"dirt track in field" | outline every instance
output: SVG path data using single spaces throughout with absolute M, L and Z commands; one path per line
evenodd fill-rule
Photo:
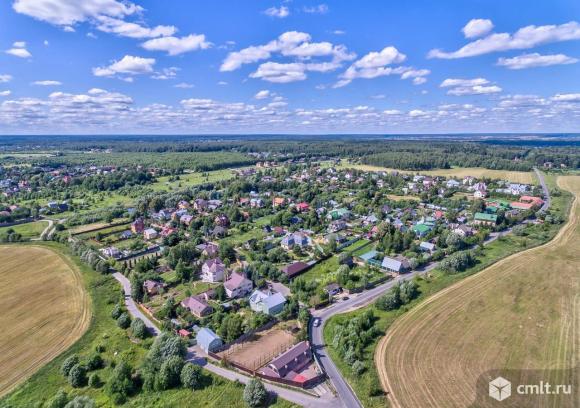
M 467 407 L 475 401 L 478 377 L 483 384 L 494 378 L 485 378 L 490 370 L 537 370 L 546 381 L 559 384 L 569 384 L 579 380 L 576 368 L 580 367 L 580 221 L 580 177 L 568 176 L 557 179 L 559 186 L 574 193 L 575 197 L 568 222 L 553 240 L 542 246 L 515 254 L 425 300 L 394 323 L 375 350 L 375 362 L 382 385 L 394 407 Z M 575 406 L 574 398 L 542 396 L 534 400 L 534 406 L 543 407 Z M 530 372 L 511 371 L 520 385 L 528 382 Z M 497 402 L 486 396 L 477 406 L 496 406 Z M 501 407 L 511 407 L 517 400 L 513 398 L 501 402 Z
M 48 362 L 70 347 L 73 343 L 79 339 L 89 326 L 91 315 L 90 300 L 83 286 L 82 278 L 76 266 L 62 255 L 48 248 L 37 246 L 13 246 L 0 246 L 0 395 L 4 395 L 26 379 Z

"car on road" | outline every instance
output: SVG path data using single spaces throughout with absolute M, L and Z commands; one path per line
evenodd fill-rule
M 321 323 L 321 319 L 319 318 L 315 318 L 313 322 L 313 326 L 315 327 L 319 327 Z
M 345 296 L 341 298 L 343 299 L 341 300 L 345 301 L 349 300 L 349 297 L 347 296 Z

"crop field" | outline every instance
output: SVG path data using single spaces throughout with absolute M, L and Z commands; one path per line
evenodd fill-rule
M 352 168 L 367 171 L 398 171 L 399 173 L 418 174 L 437 176 L 462 178 L 468 176 L 472 176 L 478 178 L 486 178 L 507 180 L 514 183 L 533 184 L 537 184 L 536 178 L 533 172 L 512 171 L 504 170 L 492 170 L 479 167 L 469 168 L 459 168 L 443 169 L 416 171 L 400 170 L 389 168 L 380 167 L 368 165 L 350 164 L 343 162 L 340 167 L 347 168 Z
M 179 180 L 170 181 L 168 176 L 159 177 L 156 182 L 149 186 L 155 191 L 160 191 L 164 190 L 168 191 L 177 190 L 202 184 L 231 179 L 235 176 L 232 169 L 221 169 L 217 170 L 204 172 L 196 172 L 183 174 L 179 176 Z M 248 167 L 242 167 L 238 169 L 247 168 Z
M 48 225 L 48 221 L 37 221 L 29 223 L 20 224 L 9 227 L 0 227 L 0 235 L 4 235 L 9 229 L 13 229 L 17 233 L 21 234 L 23 239 L 38 238 L 42 232 Z
M 254 371 L 267 363 L 273 358 L 283 352 L 296 343 L 296 338 L 287 331 L 275 326 L 273 328 L 257 333 L 249 340 L 245 342 L 233 344 L 230 348 L 219 354 L 227 357 L 227 360 L 235 362 Z
M 537 395 L 526 397 L 516 395 L 512 386 L 512 397 L 501 403 L 505 406 L 570 407 L 577 406 L 580 326 L 579 322 L 580 314 L 580 254 L 577 249 L 580 238 L 580 177 L 568 176 L 557 179 L 560 188 L 573 192 L 576 198 L 570 212 L 569 220 L 553 240 L 544 245 L 521 252 L 506 258 L 488 268 L 441 291 L 410 310 L 393 324 L 376 349 L 375 361 L 383 388 L 388 392 L 392 405 L 396 407 L 418 406 L 427 407 L 460 407 L 472 405 L 477 398 L 476 406 L 493 406 L 485 388 L 489 381 L 502 374 L 514 384 L 537 384 L 540 380 L 554 384 L 573 384 L 573 395 Z
M 3 395 L 23 381 L 78 340 L 88 327 L 91 317 L 89 297 L 84 289 L 79 271 L 57 253 L 49 249 L 36 246 L 0 246 L 0 282 L 0 308 L 2 312 L 0 319 L 0 395 Z

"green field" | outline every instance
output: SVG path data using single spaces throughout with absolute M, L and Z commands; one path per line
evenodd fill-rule
M 0 236 L 5 235 L 9 229 L 13 229 L 16 233 L 21 234 L 23 239 L 26 240 L 33 238 L 39 238 L 42 232 L 48 225 L 48 221 L 36 221 L 34 222 L 16 225 L 9 227 L 0 227 Z
M 221 169 L 212 171 L 188 173 L 180 175 L 179 180 L 169 181 L 170 177 L 168 176 L 159 177 L 156 182 L 149 186 L 155 191 L 170 191 L 177 190 L 202 184 L 231 179 L 235 176 L 231 169 Z

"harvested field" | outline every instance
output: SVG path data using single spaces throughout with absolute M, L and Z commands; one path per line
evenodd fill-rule
M 251 370 L 256 370 L 266 364 L 274 357 L 286 350 L 298 341 L 290 332 L 275 326 L 270 329 L 255 334 L 252 338 L 245 342 L 233 345 L 228 349 L 220 353 L 221 356 L 226 356 L 228 361 L 231 361 L 241 365 Z
M 462 178 L 468 176 L 472 176 L 478 178 L 487 178 L 508 180 L 515 183 L 532 184 L 537 184 L 537 180 L 533 172 L 528 172 L 501 170 L 494 170 L 476 167 L 474 168 L 461 168 L 443 169 L 416 171 L 399 170 L 390 168 L 386 168 L 368 165 L 361 165 L 344 163 L 343 168 L 353 168 L 368 171 L 397 171 L 400 173 L 419 174 L 437 176 Z
M 0 308 L 2 312 L 0 319 L 0 395 L 5 394 L 25 380 L 45 364 L 60 354 L 81 337 L 88 327 L 91 319 L 90 300 L 84 289 L 80 273 L 72 263 L 53 250 L 38 246 L 0 246 Z
M 470 277 L 436 294 L 412 309 L 394 323 L 376 349 L 375 361 L 383 388 L 388 392 L 391 403 L 396 407 L 435 407 L 496 406 L 497 402 L 487 395 L 488 382 L 501 375 L 512 382 L 512 396 L 501 403 L 505 407 L 529 406 L 540 407 L 576 407 L 578 400 L 578 369 L 580 362 L 580 253 L 577 248 L 580 237 L 580 177 L 568 176 L 557 179 L 559 186 L 574 193 L 576 198 L 570 212 L 569 220 L 554 239 L 545 245 L 515 254 Z M 540 380 L 554 384 L 572 384 L 573 395 L 516 395 L 516 384 L 538 384 Z

